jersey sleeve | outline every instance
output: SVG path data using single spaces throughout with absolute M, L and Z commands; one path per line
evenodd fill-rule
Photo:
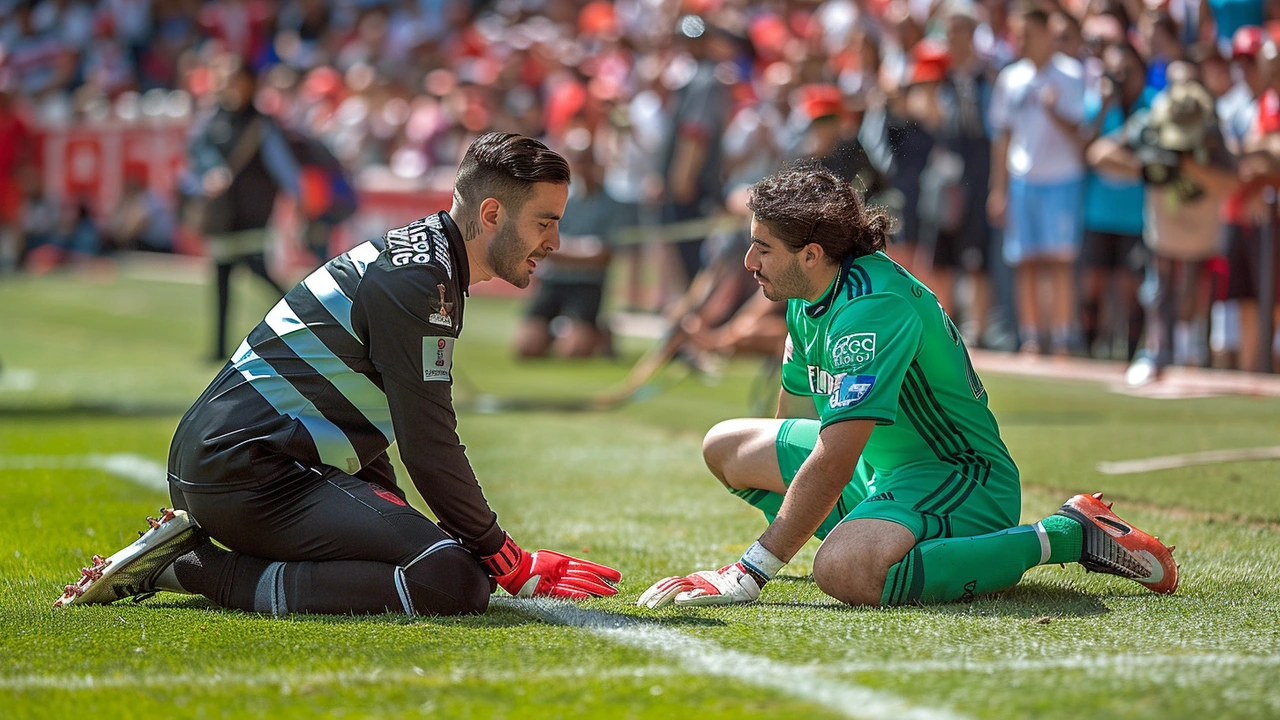
M 505 536 L 480 487 L 456 432 L 457 420 L 452 402 L 451 379 L 454 339 L 462 318 L 454 317 L 450 299 L 458 290 L 443 268 L 423 263 L 394 267 L 386 253 L 368 268 L 353 307 L 353 321 L 376 369 L 381 374 L 401 458 L 414 485 L 438 519 L 442 529 L 478 556 L 492 555 L 501 548 Z
M 847 420 L 870 419 L 880 424 L 893 424 L 896 420 L 900 391 L 905 375 L 920 351 L 923 325 L 914 308 L 904 299 L 895 295 L 881 293 L 860 298 L 842 307 L 831 321 L 827 345 L 828 356 L 823 364 L 831 373 L 827 403 L 818 403 L 822 427 Z

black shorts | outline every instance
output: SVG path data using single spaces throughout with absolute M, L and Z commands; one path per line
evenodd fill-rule
M 539 284 L 537 291 L 526 313 L 528 317 L 540 318 L 549 321 L 561 316 L 596 326 L 602 301 L 603 285 L 598 283 L 588 283 L 545 281 Z
M 1150 253 L 1140 235 L 1122 234 L 1090 230 L 1085 230 L 1080 257 L 1083 267 L 1107 270 L 1128 270 L 1135 273 L 1142 273 L 1149 261 Z
M 1226 293 L 1226 300 L 1258 300 L 1259 294 L 1261 263 L 1261 233 L 1258 228 L 1229 224 L 1224 226 L 1225 243 L 1228 274 Z M 1276 249 L 1273 275 L 1277 298 L 1280 299 L 1280 248 Z
M 970 202 L 961 225 L 956 231 L 938 231 L 933 254 L 933 267 L 968 272 L 985 272 L 989 270 L 989 260 L 991 241 L 991 230 L 984 207 L 980 203 L 976 207 Z M 985 195 L 979 198 L 985 201 Z
M 258 459 L 254 469 L 263 482 L 253 487 L 238 483 L 229 491 L 217 491 L 219 485 L 184 483 L 170 476 L 170 494 L 175 508 L 186 510 L 212 538 L 232 550 L 272 561 L 367 560 L 403 566 L 432 549 L 458 544 L 423 514 L 408 505 L 400 489 L 368 482 L 330 467 L 309 468 L 284 455 Z

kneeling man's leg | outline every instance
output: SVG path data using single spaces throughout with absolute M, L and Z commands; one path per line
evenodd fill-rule
M 396 612 L 415 614 L 449 615 L 484 612 L 492 587 L 486 570 L 462 547 L 395 493 L 341 472 L 300 469 L 298 474 L 249 490 L 210 494 L 173 491 L 175 503 L 189 511 L 209 535 L 232 550 L 224 550 L 207 541 L 176 560 L 167 575 L 184 591 L 201 594 L 223 607 L 274 614 L 297 612 L 338 614 Z

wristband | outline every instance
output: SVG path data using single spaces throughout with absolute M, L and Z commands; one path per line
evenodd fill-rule
M 779 559 L 757 541 L 741 556 L 740 563 L 759 580 L 764 579 L 759 583 L 762 587 L 765 581 L 771 580 L 786 563 Z

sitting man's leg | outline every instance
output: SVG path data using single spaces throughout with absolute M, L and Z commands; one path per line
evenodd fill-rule
M 708 468 L 729 491 L 763 512 L 769 523 L 774 521 L 787 489 L 801 466 L 816 444 L 820 424 L 817 420 L 748 418 L 723 421 L 712 428 L 704 438 L 703 455 Z M 862 465 L 846 487 L 832 512 L 814 535 L 820 539 L 824 539 L 867 494 Z
M 429 615 L 476 614 L 485 611 L 492 588 L 488 574 L 471 554 L 395 493 L 331 468 L 322 471 L 299 466 L 297 472 L 254 488 L 223 493 L 194 493 L 173 489 L 175 504 L 187 510 L 211 537 L 232 550 L 223 550 L 207 540 L 176 560 L 157 583 L 160 588 L 203 594 L 223 607 L 274 614 L 294 612 L 350 614 L 392 612 Z
M 1177 570 L 1170 551 L 1150 536 L 1118 518 L 1098 496 L 1075 495 L 1056 513 L 1034 524 L 1015 526 L 1020 494 L 1016 483 L 989 477 L 985 486 L 955 473 L 941 483 L 892 483 L 853 510 L 848 519 L 831 533 L 815 557 L 814 580 L 824 592 L 851 605 L 887 605 L 952 602 L 1013 587 L 1027 570 L 1038 565 L 1077 562 L 1091 570 L 1119 575 L 1136 581 L 1159 593 L 1173 592 L 1177 585 Z

